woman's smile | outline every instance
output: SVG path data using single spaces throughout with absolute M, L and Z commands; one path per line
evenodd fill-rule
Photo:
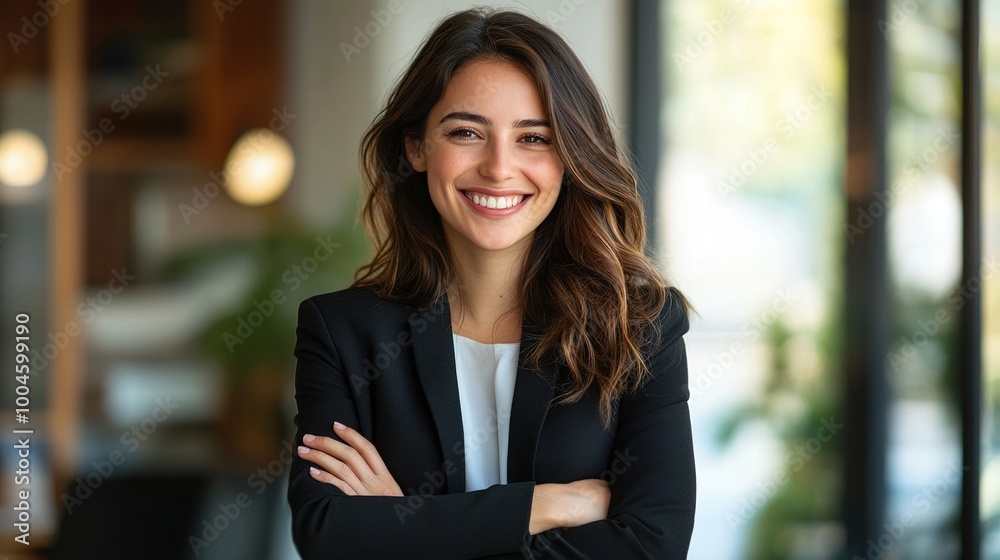
M 483 191 L 472 189 L 460 191 L 475 212 L 487 217 L 505 217 L 521 210 L 528 202 L 532 194 L 493 195 L 484 193 Z

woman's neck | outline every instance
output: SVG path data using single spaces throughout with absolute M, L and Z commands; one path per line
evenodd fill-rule
M 481 342 L 520 342 L 521 312 L 507 312 L 513 309 L 519 309 L 520 283 L 522 274 L 523 260 L 521 252 L 515 247 L 499 251 L 488 251 L 462 244 L 455 244 L 451 248 L 456 274 L 456 281 L 448 290 L 453 332 Z

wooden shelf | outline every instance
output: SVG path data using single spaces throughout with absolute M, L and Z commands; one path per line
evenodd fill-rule
M 194 170 L 203 167 L 199 161 L 196 148 L 192 143 L 183 140 L 173 139 L 111 137 L 101 143 L 88 159 L 88 168 L 95 171 L 133 173 L 139 172 L 172 171 L 180 169 Z

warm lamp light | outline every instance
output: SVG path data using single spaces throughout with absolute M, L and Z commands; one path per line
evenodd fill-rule
M 288 188 L 294 169 L 294 155 L 288 142 L 281 136 L 268 129 L 254 129 L 245 133 L 235 142 L 226 159 L 225 166 L 227 183 L 226 188 L 232 198 L 245 205 L 254 206 L 266 204 L 276 199 Z
M 8 131 L 0 135 L 0 183 L 12 187 L 25 187 L 35 185 L 45 176 L 47 163 L 47 153 L 44 145 L 38 136 L 29 131 L 16 129 Z

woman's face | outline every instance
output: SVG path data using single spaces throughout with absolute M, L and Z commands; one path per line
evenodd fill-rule
M 441 216 L 446 239 L 453 250 L 478 248 L 483 250 L 528 249 L 535 230 L 551 211 L 559 194 L 564 167 L 552 143 L 552 131 L 535 84 L 527 74 L 507 62 L 478 61 L 466 64 L 452 78 L 438 103 L 432 107 L 425 124 L 423 142 L 407 141 L 408 158 L 416 171 L 426 172 L 430 198 Z

